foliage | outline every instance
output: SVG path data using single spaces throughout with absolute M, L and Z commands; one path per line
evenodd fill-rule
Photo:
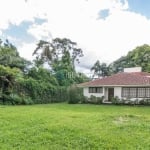
M 102 97 L 97 97 L 97 104 L 102 104 L 104 99 L 103 95 Z
M 15 46 L 11 44 L 7 39 L 5 43 L 2 42 L 0 46 L 0 64 L 6 66 L 8 66 L 12 68 L 18 68 L 24 71 L 25 71 L 29 68 L 28 67 L 31 63 L 23 58 L 19 56 L 19 54 Z
M 71 104 L 76 104 L 80 102 L 82 102 L 82 101 L 84 98 L 83 94 L 83 90 L 80 88 L 74 85 L 70 87 L 69 86 L 68 93 L 69 97 L 68 98 L 68 103 Z
M 89 99 L 90 101 L 88 102 L 92 103 L 96 103 L 97 101 L 97 97 L 93 95 L 91 95 Z
M 99 60 L 97 60 L 91 69 L 91 71 L 94 71 L 93 78 L 94 76 L 103 77 L 108 76 L 109 72 L 109 69 L 106 63 L 102 63 L 102 65 Z
M 68 86 L 76 82 L 75 81 L 73 78 L 66 78 L 67 74 L 70 73 L 76 74 L 75 67 L 75 62 L 78 62 L 79 64 L 79 58 L 83 56 L 83 53 L 81 49 L 77 47 L 77 43 L 73 42 L 69 39 L 63 38 L 64 39 L 56 38 L 51 41 L 52 42 L 42 41 L 41 39 L 37 45 L 37 47 L 34 52 L 33 55 L 36 55 L 36 61 L 35 59 L 36 66 L 40 66 L 44 64 L 44 63 L 48 63 L 52 72 L 55 74 L 55 78 L 56 78 L 60 86 Z
M 150 105 L 150 99 L 143 99 L 139 101 L 139 104 L 144 105 Z
M 10 101 L 9 96 L 9 95 L 13 93 L 13 88 L 17 81 L 16 81 L 18 77 L 22 75 L 22 74 L 20 70 L 16 68 L 5 67 L 5 66 L 0 65 L 0 88 L 1 94 L 0 92 L 0 97 L 4 104 L 6 101 Z
M 131 51 L 125 56 L 123 56 L 109 65 L 109 70 L 110 68 L 111 73 L 115 73 L 119 72 L 123 70 L 123 68 L 134 67 L 140 66 L 142 67 L 142 71 L 149 72 L 150 72 L 150 46 L 146 44 L 143 45 L 138 47 L 137 47 Z
M 63 38 L 64 39 L 56 38 L 54 40 L 53 38 L 51 42 L 43 41 L 41 39 L 37 45 L 37 47 L 34 52 L 33 55 L 37 55 L 38 56 L 43 60 L 47 61 L 55 71 L 55 67 L 58 68 L 55 66 L 57 63 L 58 67 L 60 62 L 61 64 L 69 67 L 73 69 L 74 69 L 74 65 L 75 61 L 79 62 L 79 57 L 82 57 L 83 55 L 83 53 L 81 49 L 77 47 L 77 44 L 69 39 Z M 42 53 L 39 54 L 38 51 L 41 50 L 42 50 Z
M 112 97 L 111 100 L 113 104 L 118 104 L 122 103 L 122 99 L 121 101 L 118 96 L 114 96 L 116 97 Z
M 85 104 L 89 103 L 89 98 L 85 96 L 83 96 L 80 102 L 81 104 Z
M 32 101 L 35 103 L 47 103 L 58 102 L 65 101 L 66 99 L 66 98 L 65 94 L 67 93 L 65 88 L 61 87 L 57 87 L 47 82 L 41 82 L 39 79 L 39 81 L 32 78 L 28 78 L 26 79 L 21 80 L 20 79 L 19 84 L 17 88 L 17 91 L 22 95 L 26 95 L 30 97 L 31 97 Z
M 88 103 L 95 104 L 102 104 L 104 99 L 103 95 L 102 97 L 97 97 L 93 95 L 91 95 L 88 101 Z
M 28 76 L 30 79 L 30 77 L 41 82 L 46 82 L 56 86 L 58 86 L 58 84 L 57 79 L 51 74 L 53 73 L 49 72 L 51 71 L 42 67 L 37 68 L 35 67 L 34 67 L 29 70 L 27 75 L 25 76 Z

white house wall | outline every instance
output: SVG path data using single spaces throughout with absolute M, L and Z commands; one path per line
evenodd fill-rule
M 122 89 L 121 87 L 114 87 L 114 98 L 116 96 L 121 99 L 121 95 Z
M 105 95 L 104 100 L 108 100 L 108 88 L 105 88 Z

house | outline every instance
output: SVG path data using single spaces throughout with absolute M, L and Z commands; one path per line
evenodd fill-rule
M 132 68 L 126 68 L 125 67 L 124 72 L 118 73 L 111 76 L 106 77 L 98 79 L 88 82 L 80 84 L 81 87 L 83 87 L 84 96 L 91 97 L 89 96 L 93 95 L 97 97 L 104 97 L 104 101 L 108 102 L 112 100 L 113 97 L 117 97 L 120 99 L 126 100 L 128 99 L 132 100 L 139 99 L 137 100 L 146 99 L 150 99 L 150 73 L 142 72 L 140 71 L 142 70 L 141 67 L 136 67 Z

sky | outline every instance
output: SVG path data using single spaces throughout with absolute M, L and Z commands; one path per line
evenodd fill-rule
M 80 59 L 80 64 L 77 64 L 77 70 L 81 72 L 89 72 L 96 60 L 100 60 L 101 63 L 104 62 L 108 64 L 121 57 L 125 55 L 130 51 L 139 46 L 145 44 L 150 44 L 150 0 L 12 0 L 14 1 L 6 0 L 0 0 L 1 3 L 0 8 L 0 39 L 7 39 L 16 46 L 21 56 L 27 59 L 31 60 L 33 59 L 32 54 L 39 40 L 44 40 L 49 41 L 53 38 L 59 37 L 60 38 L 68 38 L 77 43 L 80 48 L 82 48 L 84 55 L 84 57 Z

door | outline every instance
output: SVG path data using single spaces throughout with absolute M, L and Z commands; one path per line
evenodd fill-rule
M 108 101 L 112 101 L 111 100 L 114 96 L 114 88 L 108 88 Z

